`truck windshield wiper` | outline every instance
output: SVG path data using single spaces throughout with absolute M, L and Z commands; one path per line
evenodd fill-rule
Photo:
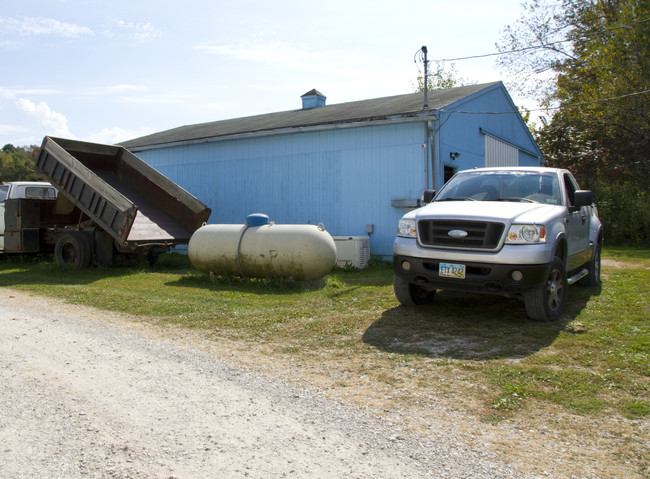
M 450 198 L 446 198 L 436 201 L 478 201 L 477 199 L 466 197 L 448 197 Z
M 539 203 L 539 202 L 527 198 L 513 197 L 505 197 L 503 198 L 493 199 L 488 201 L 503 201 L 520 202 Z

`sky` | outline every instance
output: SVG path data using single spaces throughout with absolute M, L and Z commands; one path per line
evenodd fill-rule
M 424 66 L 416 61 L 420 47 L 427 46 L 432 69 L 438 60 L 493 53 L 505 27 L 522 15 L 521 0 L 312 0 L 241 0 L 233 1 L 211 0 L 3 0 L 0 7 L 0 146 L 40 145 L 45 135 L 111 144 L 185 125 L 297 109 L 301 108 L 301 95 L 315 88 L 327 97 L 327 105 L 414 92 L 417 78 Z M 506 74 L 497 68 L 494 57 L 453 62 L 457 77 L 466 83 L 509 82 Z M 516 104 L 531 107 L 527 100 L 513 96 Z

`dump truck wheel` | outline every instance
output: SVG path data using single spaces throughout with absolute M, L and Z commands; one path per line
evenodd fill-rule
M 150 250 L 146 256 L 149 267 L 153 267 L 157 262 L 159 258 L 160 254 L 161 253 L 152 250 L 151 252 Z
M 91 258 L 91 250 L 89 242 L 85 234 L 78 231 L 70 231 L 62 234 L 57 240 L 54 254 L 57 265 L 62 268 L 80 270 L 89 266 Z

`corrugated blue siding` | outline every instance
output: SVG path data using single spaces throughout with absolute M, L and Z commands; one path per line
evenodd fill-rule
M 391 206 L 391 199 L 417 199 L 424 187 L 424 154 L 422 148 L 424 127 L 422 123 L 401 124 L 290 134 L 189 145 L 137 152 L 139 157 L 206 203 L 212 210 L 210 223 L 244 223 L 246 215 L 257 212 L 268 214 L 273 221 L 284 224 L 323 224 L 332 235 L 365 235 L 367 224 L 374 224 L 374 232 L 371 236 L 371 253 L 390 257 L 398 220 L 405 211 Z

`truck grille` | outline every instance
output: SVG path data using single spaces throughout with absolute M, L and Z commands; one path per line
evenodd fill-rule
M 504 224 L 498 223 L 475 221 L 439 220 L 420 220 L 418 223 L 418 231 L 420 243 L 426 246 L 439 246 L 469 248 L 484 249 L 495 249 L 498 245 L 504 229 Z M 450 236 L 449 232 L 454 230 L 463 231 L 467 233 L 466 237 L 459 238 Z

